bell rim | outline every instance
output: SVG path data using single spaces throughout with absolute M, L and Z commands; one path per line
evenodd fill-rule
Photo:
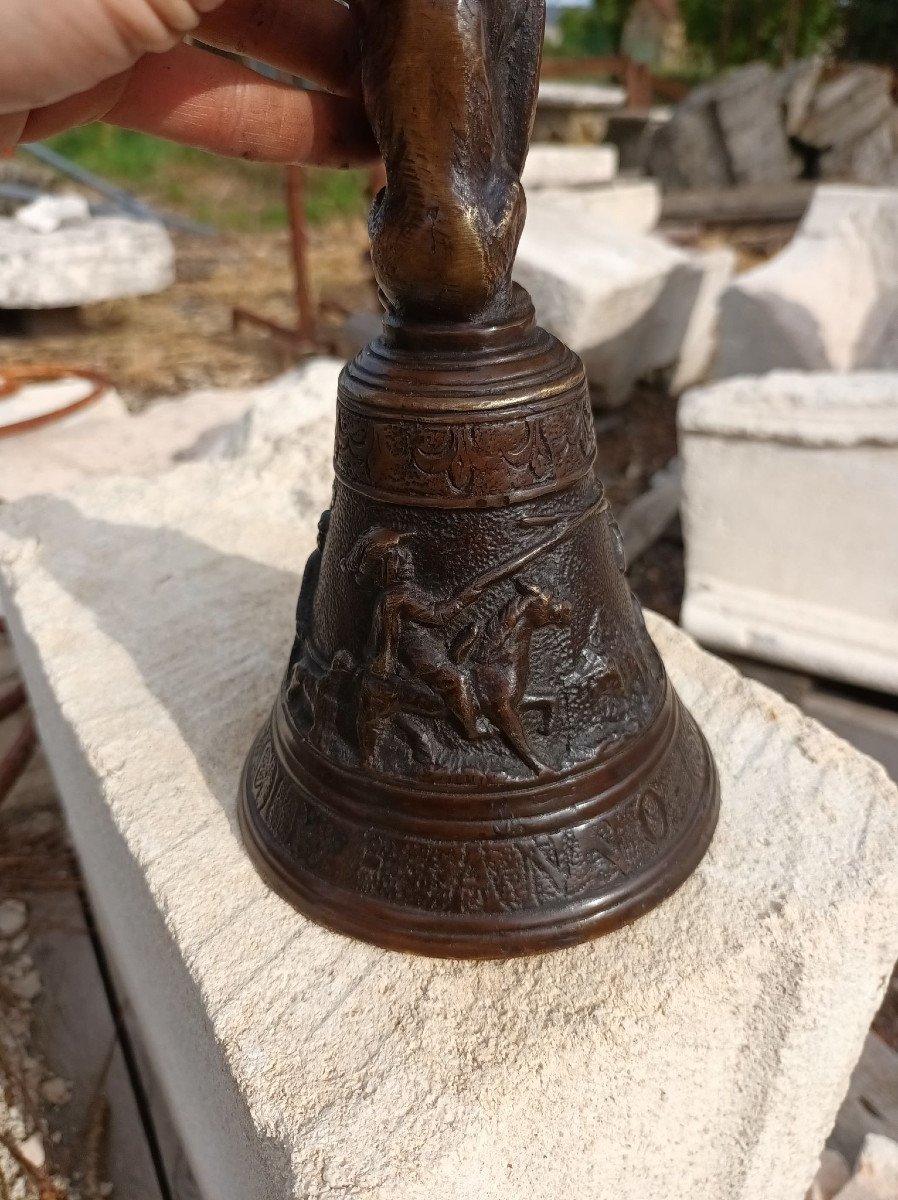
M 248 756 L 241 777 L 238 801 L 238 819 L 241 835 L 255 869 L 268 886 L 304 916 L 331 931 L 388 950 L 429 957 L 465 960 L 501 960 L 541 954 L 572 947 L 617 931 L 660 905 L 688 881 L 707 853 L 717 828 L 720 811 L 719 777 L 710 747 L 696 724 L 701 747 L 701 767 L 689 805 L 689 817 L 655 860 L 592 896 L 525 909 L 513 914 L 490 912 L 475 915 L 424 910 L 377 899 L 365 893 L 336 885 L 294 863 L 263 824 L 254 802 L 249 778 L 252 750 Z M 677 741 L 685 735 L 684 723 L 680 722 Z M 675 705 L 686 712 L 672 688 Z

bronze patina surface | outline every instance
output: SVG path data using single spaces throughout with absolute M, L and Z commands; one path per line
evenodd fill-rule
M 387 165 L 388 185 L 373 207 L 372 252 L 386 310 L 384 334 L 346 367 L 339 386 L 333 501 L 304 574 L 293 653 L 272 714 L 250 751 L 241 785 L 241 825 L 255 863 L 274 887 L 313 920 L 389 948 L 452 957 L 503 957 L 564 947 L 620 926 L 658 903 L 688 878 L 709 845 L 718 813 L 717 777 L 707 744 L 670 685 L 626 581 L 623 542 L 594 470 L 595 440 L 584 370 L 574 354 L 535 324 L 530 298 L 510 280 L 526 208 L 520 182 L 534 111 L 545 10 L 541 0 L 353 0 L 363 46 L 365 101 Z

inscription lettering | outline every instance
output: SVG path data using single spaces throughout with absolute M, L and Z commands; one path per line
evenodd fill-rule
M 659 792 L 653 789 L 649 789 L 638 798 L 637 805 L 637 814 L 640 825 L 646 837 L 652 845 L 657 845 L 666 840 L 669 832 L 669 819 L 663 798 Z

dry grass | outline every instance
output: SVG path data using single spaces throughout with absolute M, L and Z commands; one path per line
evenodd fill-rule
M 48 362 L 97 369 L 107 375 L 136 411 L 150 398 L 207 387 L 241 388 L 266 380 L 291 365 L 285 346 L 260 330 L 246 328 L 235 334 L 231 325 L 234 304 L 249 308 L 286 325 L 296 324 L 288 235 L 281 233 L 231 235 L 211 240 L 178 235 L 178 280 L 175 285 L 159 295 L 94 305 L 83 310 L 83 329 L 53 336 L 3 340 L 1 352 L 6 363 Z M 376 296 L 367 257 L 368 243 L 364 220 L 346 218 L 309 233 L 309 266 L 312 291 L 321 311 L 321 328 L 325 342 L 343 311 L 376 308 Z

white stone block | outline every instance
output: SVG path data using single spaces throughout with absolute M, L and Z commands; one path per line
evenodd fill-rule
M 534 144 L 530 149 L 522 177 L 522 182 L 526 191 L 535 191 L 540 189 L 589 188 L 609 183 L 616 178 L 618 166 L 618 150 L 612 145 L 574 145 Z
M 762 378 L 735 378 L 686 394 L 679 413 L 684 475 L 684 531 L 687 548 L 687 586 L 682 618 L 684 627 L 706 644 L 872 688 L 898 693 L 898 420 L 898 375 L 884 372 L 850 375 L 775 373 Z
M 788 136 L 796 135 L 807 118 L 825 66 L 825 59 L 821 56 L 813 56 L 795 62 L 781 72 L 777 82 L 777 88 L 785 113 L 785 130 Z
M 119 216 L 107 216 L 38 234 L 13 218 L 0 218 L 0 308 L 17 309 L 65 308 L 129 296 L 149 294 L 163 290 L 174 281 L 174 246 L 162 224 Z
M 127 410 L 120 396 L 111 387 L 102 391 L 84 407 L 66 410 L 88 399 L 97 387 L 96 381 L 84 376 L 74 375 L 45 381 L 23 382 L 17 389 L 3 395 L 0 405 L 0 430 L 6 431 L 0 443 L 0 456 L 5 445 L 14 445 L 5 439 L 22 436 L 12 432 L 13 427 L 35 420 L 50 420 L 56 429 L 67 431 L 125 416 Z M 0 469 L 0 490 L 5 474 Z M 4 380 L 0 366 L 0 383 Z
M 65 194 L 57 195 L 43 194 L 17 210 L 14 215 L 14 219 L 25 227 L 36 233 L 50 233 L 70 224 L 84 224 L 90 220 L 90 207 L 87 199 L 79 194 Z
M 856 66 L 817 88 L 804 120 L 794 131 L 801 141 L 823 150 L 851 141 L 869 132 L 888 116 L 892 108 L 891 91 L 893 82 L 890 70 L 865 64 Z
M 714 114 L 726 146 L 729 163 L 735 182 L 741 184 L 777 184 L 793 179 L 796 173 L 791 159 L 789 145 L 783 126 L 783 117 L 776 77 L 767 63 L 753 63 L 724 74 L 714 85 Z
M 836 1151 L 827 1148 L 822 1154 L 819 1167 L 813 1183 L 807 1195 L 806 1200 L 832 1200 L 850 1179 L 851 1171 L 845 1159 Z
M 802 1200 L 898 948 L 898 798 L 880 768 L 656 618 L 649 622 L 675 684 L 704 727 L 720 768 L 724 809 L 710 853 L 684 889 L 635 925 L 594 943 L 545 957 L 502 963 L 443 962 L 388 953 L 327 932 L 297 915 L 261 884 L 240 844 L 235 813 L 239 767 L 285 668 L 302 557 L 313 545 L 317 511 L 329 494 L 329 476 L 300 479 L 275 456 L 262 472 L 249 463 L 191 464 L 156 480 L 101 481 L 66 497 L 24 501 L 0 513 L 0 557 L 12 630 L 99 918 L 205 1195 L 216 1200 L 414 1200 L 529 1199 Z
M 738 276 L 722 295 L 719 346 L 712 374 L 715 378 L 785 369 L 850 371 L 898 364 L 898 189 L 828 185 L 818 188 L 800 228 L 788 248 L 764 265 Z
M 289 452 L 302 452 L 303 448 L 312 450 L 331 441 L 336 417 L 337 384 L 345 361 L 331 357 L 316 357 L 308 360 L 298 367 L 280 376 L 255 392 L 243 423 L 239 451 L 255 456 L 282 455 Z M 328 448 L 327 473 L 331 470 L 332 447 Z
M 611 111 L 624 107 L 626 103 L 626 90 L 620 86 L 612 85 L 573 83 L 557 80 L 542 80 L 539 86 L 538 101 L 539 107 L 554 108 L 606 109 Z
M 563 224 L 566 212 L 584 213 L 600 221 L 641 234 L 648 234 L 657 226 L 661 213 L 661 193 L 658 184 L 652 180 L 618 180 L 608 185 L 586 188 L 550 188 L 534 191 L 528 199 L 528 215 L 539 209 Z
M 237 452 L 243 443 L 234 428 L 249 409 L 254 393 L 207 390 L 174 400 L 165 400 L 154 403 L 137 416 L 130 415 L 116 393 L 111 393 L 96 405 L 75 417 L 22 434 L 0 439 L 0 498 L 9 501 L 30 495 L 59 492 L 88 479 L 116 474 L 147 475 L 166 470 L 182 460 Z
M 557 212 L 534 202 L 523 234 L 514 276 L 532 295 L 539 321 L 582 356 L 590 379 L 607 407 L 617 407 L 627 399 L 634 383 L 646 373 L 677 363 L 707 268 L 701 256 L 688 254 L 658 239 L 616 228 L 590 213 L 566 212 L 561 220 Z
M 29 495 L 59 492 L 84 480 L 115 474 L 146 476 L 167 470 L 178 463 L 199 459 L 229 458 L 244 454 L 263 459 L 275 453 L 289 458 L 298 472 L 331 470 L 332 448 L 324 448 L 332 438 L 336 406 L 336 387 L 342 362 L 329 358 L 315 358 L 255 389 L 203 389 L 175 399 L 158 400 L 136 416 L 129 415 L 119 396 L 112 391 L 95 405 L 64 421 L 21 435 L 0 439 L 0 499 L 13 500 Z M 75 379 L 54 384 L 36 385 L 0 406 L 0 422 L 37 414 L 90 388 L 88 383 Z
M 683 340 L 678 363 L 671 382 L 671 394 L 678 396 L 687 389 L 705 381 L 709 376 L 718 342 L 721 296 L 732 279 L 736 268 L 736 253 L 728 247 L 719 247 L 695 254 L 704 267 L 701 283 Z
M 898 1195 L 898 1143 L 881 1135 L 871 1134 L 866 1138 L 854 1175 L 850 1181 L 838 1194 L 836 1200 L 895 1200 Z

